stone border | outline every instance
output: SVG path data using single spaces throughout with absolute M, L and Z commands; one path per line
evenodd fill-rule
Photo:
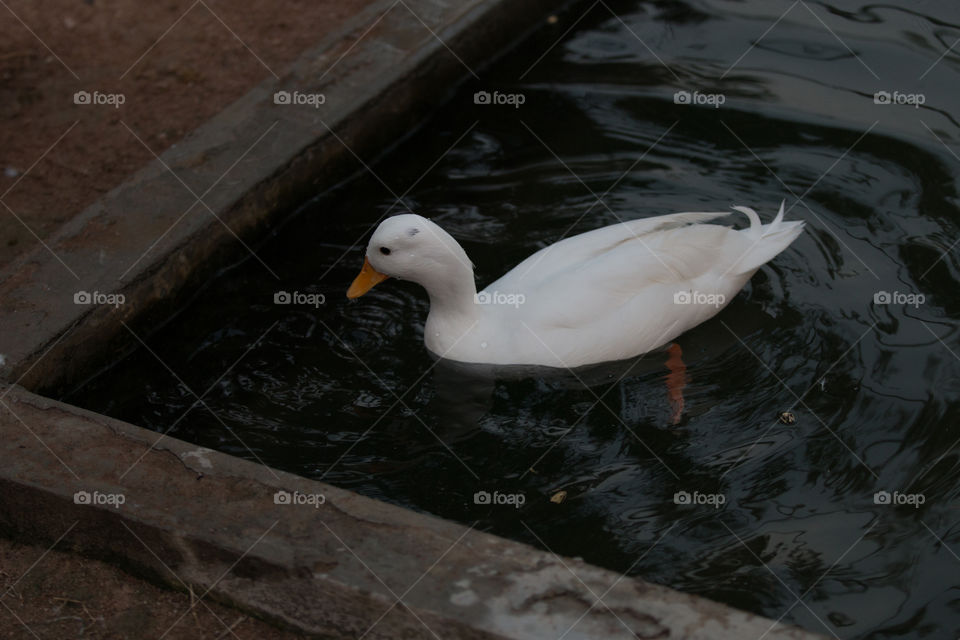
M 369 630 L 366 638 L 502 638 L 555 639 L 571 629 L 565 638 L 650 638 L 812 640 L 820 636 L 703 599 L 558 556 L 456 524 L 170 438 L 160 439 L 157 433 L 36 395 L 17 387 L 0 387 L 10 411 L 0 412 L 0 454 L 6 462 L 0 470 L 0 532 L 38 544 L 57 542 L 85 554 L 113 562 L 183 590 L 188 588 L 274 622 L 325 637 L 357 638 Z M 323 497 L 323 504 L 276 504 L 277 491 Z M 77 504 L 76 492 L 86 492 L 96 504 Z M 121 496 L 123 504 L 111 505 L 109 496 Z

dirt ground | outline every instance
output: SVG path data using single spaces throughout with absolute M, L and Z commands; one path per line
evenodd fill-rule
M 118 184 L 172 144 L 263 80 L 283 73 L 286 66 L 371 0 L 271 0 L 267 2 L 212 0 L 161 0 L 155 3 L 132 0 L 6 0 L 0 4 L 0 268 L 50 234 L 54 229 Z M 80 90 L 91 94 L 90 104 L 75 104 L 74 95 Z
M 156 638 L 163 636 L 165 640 L 238 638 L 256 640 L 290 640 L 304 636 L 279 629 L 237 611 L 202 599 L 191 608 L 191 594 L 164 589 L 134 578 L 110 565 L 68 553 L 52 550 L 44 556 L 45 548 L 23 545 L 0 538 L 0 640 L 59 640 L 67 638 L 82 638 L 110 640 Z
M 266 2 L 211 0 L 163 0 L 154 3 L 131 0 L 7 0 L 0 2 L 0 269 L 37 245 L 56 228 L 260 82 L 283 72 L 299 55 L 368 4 L 371 0 L 274 0 Z M 185 612 L 189 611 L 164 638 L 293 638 L 301 636 L 273 628 L 229 608 L 207 602 L 190 611 L 191 595 L 158 587 L 111 566 L 54 550 L 31 568 L 46 549 L 14 543 L 0 537 L 0 640 L 50 638 L 158 638 Z M 84 91 L 92 96 L 89 104 L 76 103 L 75 93 Z

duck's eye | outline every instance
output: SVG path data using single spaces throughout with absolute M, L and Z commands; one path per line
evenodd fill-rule
M 380 247 L 379 252 L 384 255 L 389 255 L 391 254 L 391 250 L 387 247 Z

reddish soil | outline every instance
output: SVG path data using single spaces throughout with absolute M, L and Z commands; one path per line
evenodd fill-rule
M 21 545 L 0 537 L 0 640 L 58 640 L 66 638 L 88 638 L 98 640 L 137 640 L 162 637 L 166 640 L 210 640 L 222 638 L 260 640 L 291 640 L 304 637 L 293 632 L 278 629 L 233 609 L 194 596 L 192 609 L 190 594 L 161 588 L 135 578 L 112 566 L 68 553 L 52 551 L 44 555 L 45 548 Z
M 162 0 L 153 3 L 130 0 L 5 0 L 0 6 L 0 267 L 36 245 L 57 227 L 125 179 L 157 155 L 266 78 L 283 74 L 286 65 L 368 4 L 371 0 L 274 0 L 270 2 L 211 0 Z M 81 91 L 123 95 L 123 104 L 74 104 L 74 93 Z

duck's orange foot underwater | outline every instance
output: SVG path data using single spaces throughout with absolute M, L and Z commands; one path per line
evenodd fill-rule
M 682 349 L 677 343 L 673 343 L 667 349 L 668 357 L 666 364 L 669 371 L 666 377 L 668 396 L 672 411 L 672 425 L 677 425 L 681 419 L 684 407 L 683 390 L 687 383 L 686 366 L 682 359 Z

